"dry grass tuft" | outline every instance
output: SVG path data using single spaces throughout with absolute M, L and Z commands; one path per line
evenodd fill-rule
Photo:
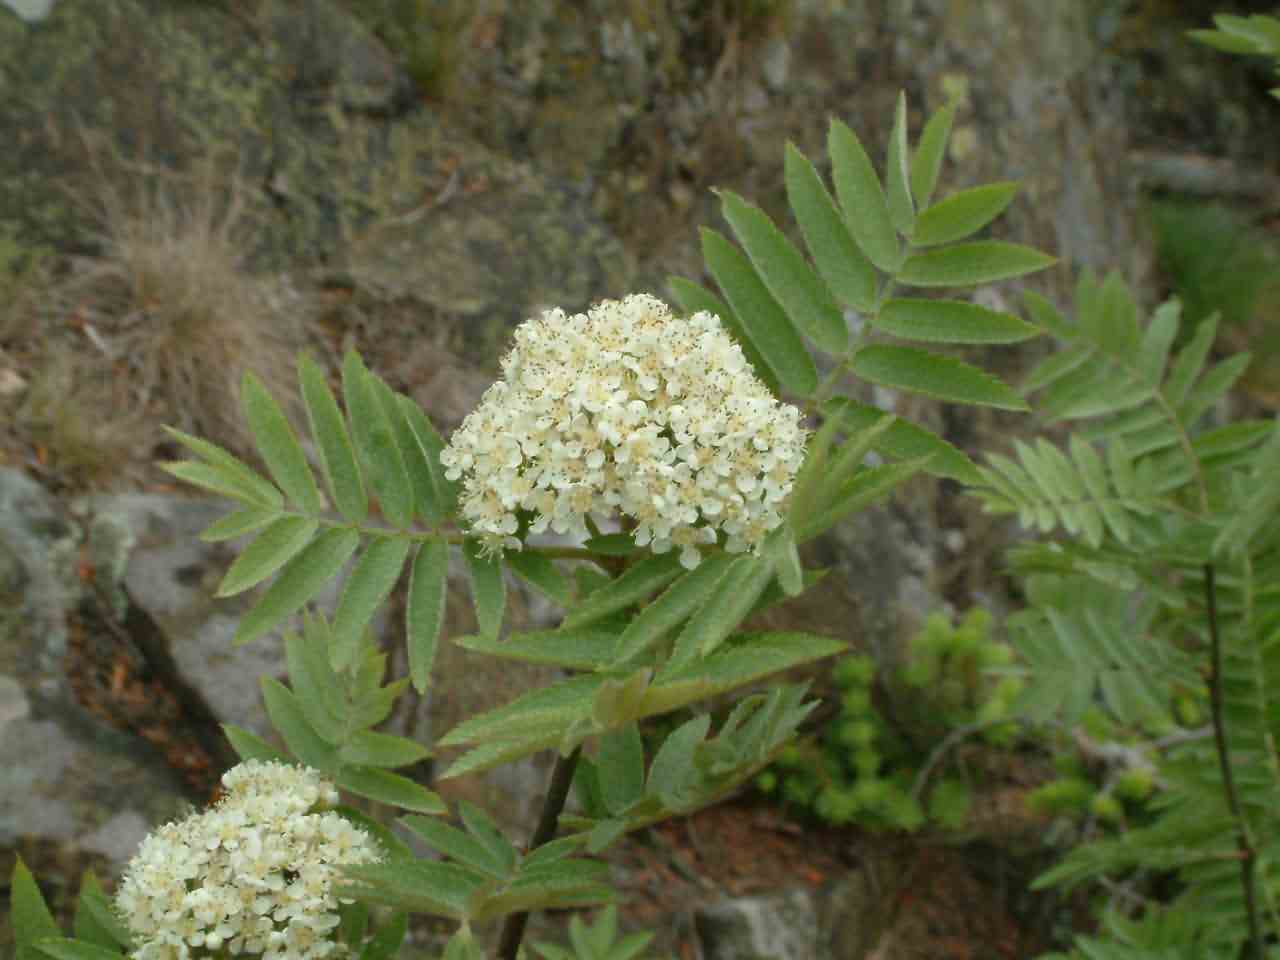
M 86 335 L 114 366 L 126 366 L 135 405 L 155 417 L 244 453 L 252 445 L 238 406 L 239 383 L 246 370 L 255 371 L 279 398 L 294 395 L 293 358 L 302 338 L 296 310 L 290 310 L 279 282 L 252 275 L 242 257 L 251 234 L 243 187 L 235 177 L 217 177 L 211 165 L 202 175 L 185 180 L 137 182 L 130 190 L 106 186 L 93 203 L 100 226 L 97 256 L 77 259 L 63 293 Z
M 100 488 L 124 474 L 131 463 L 146 452 L 147 424 L 144 416 L 119 402 L 118 390 L 102 365 L 74 357 L 68 351 L 49 354 L 40 368 L 32 371 L 14 421 L 19 425 L 25 442 L 34 452 L 29 462 L 57 486 L 75 489 Z

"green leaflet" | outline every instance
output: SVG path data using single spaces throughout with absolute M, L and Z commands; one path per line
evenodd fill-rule
M 1189 392 L 1186 398 L 1178 407 L 1178 417 L 1181 423 L 1189 427 L 1194 425 L 1217 401 L 1223 397 L 1240 376 L 1244 373 L 1251 361 L 1252 355 L 1246 352 L 1236 354 L 1220 362 L 1208 370 Z
M 438 741 L 440 746 L 453 746 L 495 739 L 513 738 L 536 724 L 566 724 L 579 716 L 589 713 L 594 696 L 606 679 L 602 674 L 583 674 L 529 692 L 502 706 L 467 719 L 454 728 Z
M 445 445 L 443 440 L 421 408 L 409 397 L 397 395 L 404 424 L 408 428 L 417 447 L 417 453 L 406 462 L 415 471 L 426 470 L 426 475 L 418 481 L 420 486 L 424 479 L 429 485 L 429 492 L 424 491 L 420 505 L 428 522 L 438 524 L 455 511 L 459 485 L 447 479 L 444 468 L 440 461 L 440 454 Z
M 840 488 L 832 493 L 816 513 L 799 521 L 796 536 L 797 542 L 805 542 L 820 534 L 850 513 L 868 506 L 881 500 L 922 468 L 927 463 L 927 458 L 861 469 Z
M 604 803 L 609 813 L 619 817 L 634 803 L 642 797 L 644 790 L 644 749 L 637 723 L 632 722 L 601 737 L 596 761 Z
M 586 600 L 568 613 L 562 625 L 566 629 L 584 627 L 597 622 L 612 614 L 645 600 L 679 575 L 683 569 L 674 551 L 663 555 L 650 556 L 632 565 L 619 577 L 591 593 Z
M 343 416 L 327 384 L 323 371 L 308 355 L 299 360 L 299 378 L 313 436 L 317 442 L 325 478 L 336 507 L 345 519 L 352 523 L 364 523 L 368 513 L 368 501 L 362 476 Z
M 995 311 L 964 301 L 909 298 L 895 298 L 887 301 L 878 314 L 871 314 L 868 318 L 876 328 L 902 338 L 941 343 L 989 344 L 1017 343 L 1039 335 L 1039 330 L 1014 315 Z
M 285 516 L 274 521 L 238 556 L 222 579 L 215 593 L 218 597 L 234 596 L 251 588 L 274 574 L 306 547 L 312 540 L 319 526 L 318 521 L 307 517 Z
M 355 444 L 368 468 L 372 485 L 379 498 L 383 514 L 394 527 L 406 528 L 411 524 L 414 510 L 414 489 L 407 472 L 398 440 L 372 375 L 354 351 L 347 351 L 343 368 L 343 393 L 353 432 Z
M 1200 321 L 1190 342 L 1177 353 L 1172 369 L 1164 387 L 1163 392 L 1170 403 L 1176 407 L 1181 405 L 1187 397 L 1192 385 L 1200 375 L 1215 339 L 1219 317 L 1216 313 Z
M 472 914 L 478 921 L 525 910 L 580 907 L 609 902 L 615 896 L 607 884 L 609 869 L 605 863 L 574 858 L 561 860 L 533 868 L 523 868 L 505 890 L 485 899 L 483 904 Z
M 447 814 L 447 806 L 437 794 L 406 777 L 383 769 L 368 767 L 343 767 L 335 776 L 336 784 L 343 789 L 361 796 L 407 810 L 434 815 Z
M 748 337 L 782 385 L 788 390 L 801 396 L 807 396 L 815 390 L 818 382 L 816 368 L 800 336 L 747 259 L 725 238 L 713 230 L 703 228 L 700 232 L 702 240 L 702 252 L 708 268 L 723 291 L 734 313 L 743 325 Z
M 911 192 L 910 153 L 907 135 L 907 110 L 905 93 L 900 92 L 897 101 L 894 124 L 890 136 L 887 150 L 886 173 L 886 200 L 892 223 L 897 232 L 905 236 L 911 236 L 915 227 L 915 207 Z
M 767 676 L 844 651 L 848 646 L 841 641 L 810 634 L 791 632 L 738 634 L 707 657 L 654 682 L 645 694 L 644 715 L 660 714 L 746 685 Z
M 858 247 L 821 178 L 809 160 L 792 143 L 787 144 L 785 163 L 785 178 L 788 200 L 818 271 L 836 298 L 863 312 L 872 310 L 875 303 L 877 280 L 875 271 L 870 262 Z
M 252 760 L 290 762 L 289 756 L 249 731 L 232 724 L 221 724 L 222 729 L 228 740 L 241 760 Z
M 334 647 L 332 653 L 334 668 L 342 670 L 353 662 L 359 649 L 361 638 L 377 609 L 388 597 L 400 575 L 411 546 L 410 542 L 406 537 L 383 536 L 373 538 L 348 577 L 333 621 Z
M 320 735 L 307 719 L 306 714 L 294 693 L 272 677 L 264 676 L 259 679 L 264 702 L 273 726 L 283 737 L 290 753 L 304 764 L 326 773 L 334 774 L 340 767 L 337 749 Z
M 1137 315 L 1137 307 L 1126 285 L 1118 272 L 1112 270 L 1096 293 L 1096 307 L 1092 310 L 1078 311 L 1079 321 L 1086 333 L 1108 353 L 1114 356 L 1128 358 L 1136 354 L 1140 339 Z M 1081 279 L 1089 277 L 1087 271 Z
M 510 871 L 501 863 L 495 861 L 488 848 L 474 837 L 440 820 L 416 815 L 401 817 L 400 822 L 430 847 L 446 855 L 457 862 L 485 873 L 499 880 L 506 879 Z
M 124 955 L 119 950 L 106 948 L 95 944 L 69 938 L 57 937 L 37 941 L 32 945 L 34 949 L 54 960 L 123 960 Z
M 468 539 L 463 542 L 462 550 L 468 571 L 474 608 L 481 636 L 491 640 L 496 640 L 500 632 L 505 613 L 506 601 L 506 589 L 501 560 L 484 556 L 479 541 Z
M 1041 270 L 1055 263 L 1056 259 L 1027 246 L 997 241 L 980 241 L 955 245 L 912 255 L 905 261 L 897 275 L 897 280 L 906 285 L 923 287 L 946 286 L 973 286 L 1016 277 Z
M 221 518 L 200 533 L 199 538 L 205 542 L 221 542 L 241 537 L 261 528 L 279 516 L 279 510 L 250 506 L 235 511 Z
M 591 552 L 605 556 L 628 557 L 642 550 L 630 534 L 621 532 L 590 537 L 582 545 Z
M 813 465 L 806 464 L 797 478 L 793 492 L 793 506 L 790 516 L 791 525 L 794 529 L 807 528 L 815 516 L 825 510 L 839 494 L 846 483 L 861 467 L 863 461 L 875 444 L 892 426 L 896 419 L 892 414 L 884 414 L 872 423 L 854 433 L 839 448 L 828 448 L 815 442 L 816 449 L 811 454 Z M 835 430 L 848 426 L 844 418 L 832 417 L 829 422 Z M 827 423 L 816 439 L 821 442 L 826 432 Z M 770 542 L 772 546 L 777 538 L 776 532 Z
M 500 658 L 581 670 L 596 670 L 609 663 L 617 637 L 614 633 L 589 628 L 541 631 L 515 634 L 504 640 L 479 636 L 467 636 L 454 638 L 453 642 L 466 649 Z
M 508 840 L 497 823 L 481 808 L 462 799 L 459 803 L 459 811 L 466 830 L 473 837 L 485 848 L 495 868 L 505 874 L 509 874 L 514 870 L 519 859 L 519 855 L 512 843 Z
M 687 721 L 670 734 L 656 753 L 650 767 L 646 790 L 646 794 L 659 798 L 667 808 L 677 808 L 684 793 L 696 783 L 697 773 L 693 760 L 695 748 L 705 739 L 709 730 L 711 718 L 709 714 L 704 713 Z
M 223 465 L 186 461 L 162 463 L 161 468 L 180 480 L 240 502 L 279 513 L 283 503 L 283 497 L 265 481 L 259 480 L 260 484 L 271 491 L 272 496 L 266 496 L 258 484 L 246 482 L 239 473 Z
M 344 764 L 359 766 L 397 768 L 411 765 L 420 761 L 430 755 L 430 750 L 418 743 L 404 737 L 367 730 L 361 730 L 353 733 L 339 751 L 340 760 Z
M 244 616 L 239 625 L 235 639 L 237 645 L 247 643 L 268 632 L 314 597 L 326 585 L 333 580 L 358 546 L 360 537 L 354 530 L 335 528 L 324 532 L 286 564 L 280 575 L 253 609 Z
M 390 960 L 397 955 L 408 932 L 408 912 L 399 911 L 381 925 L 372 937 L 365 943 L 357 960 Z
M 616 729 L 643 716 L 641 705 L 654 673 L 650 667 L 639 667 L 626 674 L 608 676 L 594 696 L 589 722 L 567 730 L 560 743 L 560 753 L 565 755 L 577 745 L 587 735 L 595 730 L 607 731 Z
M 421 694 L 427 690 L 445 616 L 449 554 L 448 543 L 434 539 L 422 545 L 414 559 L 406 608 L 406 629 L 410 674 L 414 686 Z
M 1019 187 L 1015 182 L 997 182 L 953 193 L 919 215 L 911 241 L 914 246 L 925 247 L 949 243 L 967 238 L 987 225 L 1003 213 L 1016 194 Z
M 11 877 L 10 894 L 10 921 L 12 925 L 15 945 L 20 951 L 34 946 L 38 941 L 61 936 L 61 931 L 47 905 L 34 878 L 19 856 L 15 861 Z
M 720 193 L 723 214 L 748 255 L 752 265 L 774 298 L 784 310 L 789 322 L 829 353 L 840 354 L 847 348 L 848 333 L 842 313 L 824 284 L 814 273 L 801 254 L 764 213 L 727 189 Z
M 977 404 L 1012 410 L 1024 411 L 1030 408 L 1016 392 L 993 376 L 973 366 L 953 358 L 925 352 L 912 348 L 877 344 L 865 347 L 856 353 L 851 364 L 854 373 L 872 382 L 959 403 Z
M 285 645 L 290 685 L 309 724 L 316 733 L 330 745 L 339 746 L 346 740 L 349 732 L 347 723 L 349 711 L 344 690 L 332 668 L 327 636 L 317 636 L 315 621 L 307 617 L 305 634 L 301 636 L 291 631 L 286 632 Z
M 357 899 L 383 903 L 405 910 L 461 920 L 468 918 L 472 897 L 492 881 L 483 873 L 460 865 L 416 859 L 412 861 L 361 865 L 347 868 L 344 873 L 348 883 L 344 895 Z
M 241 394 L 242 405 L 257 447 L 273 479 L 289 500 L 305 513 L 316 515 L 322 510 L 320 495 L 305 455 L 285 415 L 258 378 L 250 372 L 246 372 L 242 383 Z
M 1139 374 L 1144 384 L 1153 389 L 1158 388 L 1163 379 L 1172 344 L 1180 330 L 1181 320 L 1181 306 L 1177 300 L 1170 300 L 1158 306 L 1144 335 L 1138 357 Z
M 902 250 L 894 228 L 887 202 L 872 162 L 853 131 L 840 121 L 832 120 L 828 136 L 828 149 L 832 164 L 833 181 L 846 224 L 860 249 L 877 268 L 888 273 L 895 273 L 902 264 Z
M 721 299 L 704 287 L 687 279 L 673 276 L 668 278 L 668 284 L 676 301 L 684 312 L 691 315 L 699 312 L 706 311 L 718 317 L 722 324 L 742 350 L 744 356 L 751 365 L 755 373 L 776 397 L 780 392 L 778 379 L 748 335 L 741 321 Z
M 621 665 L 632 661 L 650 648 L 693 613 L 705 600 L 735 559 L 729 554 L 716 553 L 701 562 L 696 568 L 681 575 L 656 599 L 646 605 L 628 624 L 621 635 L 616 638 L 617 648 L 614 658 L 614 665 Z
M 195 480 L 190 481 L 243 502 L 277 510 L 283 508 L 284 498 L 278 490 L 249 467 L 220 446 L 206 440 L 189 435 L 171 427 L 165 427 L 165 433 L 204 460 L 206 464 L 188 464 L 205 467 L 200 475 L 211 479 L 215 477 L 219 478 L 219 487 L 212 487 Z M 174 464 L 167 464 L 163 467 L 173 474 Z M 174 474 L 182 479 L 187 479 L 179 474 Z
M 766 559 L 744 554 L 736 558 L 704 602 L 692 616 L 676 639 L 671 657 L 659 674 L 659 679 L 669 676 L 688 664 L 707 657 L 738 627 L 774 575 L 773 565 Z
M 923 211 L 928 208 L 937 183 L 955 115 L 955 102 L 950 102 L 933 114 L 925 125 L 911 163 L 911 189 L 919 209 Z
M 922 427 L 898 418 L 876 440 L 874 447 L 880 454 L 900 459 L 929 458 L 924 469 L 931 474 L 948 477 L 970 484 L 981 481 L 977 469 L 965 454 L 948 442 Z M 885 412 L 877 408 L 843 397 L 837 397 L 827 403 L 823 409 L 827 416 L 840 416 L 846 431 L 853 433 L 867 428 L 882 418 Z
M 131 935 L 116 914 L 113 905 L 106 895 L 92 870 L 84 870 L 82 877 L 73 924 L 74 938 L 111 950 L 123 949 L 128 950 L 131 946 Z
M 1023 294 L 1023 300 L 1033 323 L 1062 339 L 1070 341 L 1078 337 L 1078 331 L 1070 324 L 1053 303 L 1043 296 L 1031 290 L 1025 290 Z
M 509 551 L 504 558 L 505 562 L 519 577 L 535 587 L 550 599 L 566 609 L 572 602 L 574 594 L 573 585 L 553 560 L 541 553 L 531 550 Z

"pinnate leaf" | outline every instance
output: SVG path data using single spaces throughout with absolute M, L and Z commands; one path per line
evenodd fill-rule
M 342 789 L 373 800 L 415 812 L 436 815 L 447 813 L 447 806 L 437 794 L 406 777 L 380 768 L 359 766 L 342 768 L 335 776 L 336 783 Z
M 920 210 L 925 210 L 929 205 L 936 187 L 955 115 L 955 103 L 948 103 L 933 114 L 925 125 L 911 163 L 911 189 Z
M 312 433 L 317 442 L 324 474 L 337 509 L 351 523 L 363 523 L 367 516 L 368 502 L 362 476 L 343 416 L 319 366 L 310 357 L 304 356 L 299 363 L 299 375 L 303 397 L 307 410 Z
M 255 607 L 244 616 L 238 627 L 235 640 L 237 644 L 247 643 L 267 633 L 317 595 L 323 587 L 335 578 L 359 544 L 359 534 L 351 529 L 335 528 L 322 533 L 289 562 Z
M 817 386 L 816 367 L 799 334 L 746 257 L 726 239 L 714 231 L 704 228 L 701 232 L 703 258 L 725 295 L 730 306 L 743 325 L 749 339 L 782 385 L 788 390 L 802 396 L 808 396 Z
M 907 259 L 897 276 L 900 283 L 922 287 L 947 286 L 973 286 L 1020 276 L 1046 268 L 1054 263 L 1055 259 L 1030 247 L 998 241 L 978 241 L 951 246 L 915 254 Z
M 283 507 L 283 497 L 277 489 L 248 466 L 221 447 L 209 441 L 190 435 L 171 427 L 165 427 L 165 433 L 202 459 L 210 470 L 206 470 L 204 475 L 221 477 L 220 485 L 236 492 L 217 490 L 235 499 L 265 507 L 277 509 Z M 172 463 L 164 467 L 171 472 Z
M 449 549 L 445 541 L 428 541 L 419 550 L 414 560 L 406 609 L 406 631 L 411 679 L 415 688 L 421 693 L 428 688 L 446 608 Z
M 497 638 L 501 630 L 506 604 L 506 589 L 501 562 L 498 558 L 485 555 L 479 542 L 468 538 L 462 548 L 468 571 L 473 602 L 481 636 L 492 640 Z
M 967 238 L 990 223 L 1006 209 L 1018 191 L 1018 184 L 1011 182 L 998 182 L 955 192 L 919 215 L 911 242 L 917 246 L 935 246 Z
M 377 609 L 388 597 L 400 575 L 411 546 L 407 537 L 381 536 L 373 538 L 348 577 L 333 622 L 335 644 L 332 655 L 335 668 L 342 669 L 354 662 L 364 632 Z
M 876 328 L 899 337 L 929 342 L 979 344 L 999 344 L 1020 342 L 1039 335 L 1040 330 L 1011 314 L 992 310 L 968 302 L 942 299 L 896 298 L 887 301 L 879 313 L 869 317 Z
M 811 162 L 790 142 L 786 147 L 785 176 L 788 199 L 810 253 L 819 272 L 836 298 L 862 311 L 870 311 L 875 302 L 877 280 L 875 270 L 857 245 L 821 178 Z
M 796 248 L 760 209 L 747 203 L 737 193 L 721 191 L 722 211 L 757 272 L 778 304 L 782 306 L 789 321 L 828 353 L 841 354 L 847 346 L 848 332 L 841 312 L 828 291 Z
M 221 581 L 215 594 L 220 597 L 234 596 L 251 588 L 274 574 L 299 553 L 311 542 L 319 526 L 318 521 L 307 517 L 285 516 L 274 521 L 238 556 Z
M 1027 404 L 1015 391 L 994 377 L 971 365 L 950 357 L 927 353 L 913 348 L 876 344 L 859 350 L 852 362 L 852 369 L 857 375 L 880 385 L 911 391 L 953 402 L 991 406 L 1004 409 L 1024 411 L 1028 409 Z
M 414 491 L 404 463 L 399 443 L 372 375 L 354 351 L 347 351 L 343 368 L 343 391 L 356 446 L 369 469 L 372 484 L 380 499 L 383 514 L 393 526 L 405 528 L 413 521 Z
M 855 134 L 842 122 L 833 119 L 828 136 L 828 147 L 836 192 L 847 225 L 858 246 L 871 262 L 882 271 L 893 273 L 901 266 L 902 251 L 890 214 L 888 204 L 871 160 Z
M 907 133 L 907 108 L 905 94 L 900 91 L 895 112 L 895 119 L 888 145 L 886 168 L 886 199 L 893 225 L 898 232 L 907 236 L 912 235 L 915 223 L 915 205 L 911 194 L 910 173 L 910 154 Z
M 284 413 L 258 378 L 252 372 L 246 372 L 243 380 L 241 396 L 243 408 L 255 441 L 272 477 L 288 499 L 308 514 L 318 514 L 321 509 L 320 495 L 305 455 Z

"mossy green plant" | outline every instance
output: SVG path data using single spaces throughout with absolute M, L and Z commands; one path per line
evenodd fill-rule
M 932 740 L 960 742 L 968 733 L 997 746 L 1010 746 L 1019 731 L 1009 716 L 1023 685 L 1021 678 L 999 672 L 1012 661 L 1012 650 L 993 633 L 993 619 L 987 610 L 975 607 L 957 623 L 944 613 L 934 613 L 909 645 L 906 661 L 889 677 L 880 676 L 873 658 L 859 653 L 839 660 L 832 672 L 837 712 L 818 739 L 796 744 L 783 751 L 776 764 L 756 779 L 758 790 L 832 825 L 856 824 L 871 829 L 916 830 L 928 824 L 954 830 L 963 828 L 973 796 L 973 786 L 962 776 L 943 776 L 929 783 L 935 768 L 945 757 L 931 755 L 920 734 L 928 729 Z M 877 691 L 889 685 L 906 691 L 899 703 L 909 705 L 909 723 L 876 707 Z

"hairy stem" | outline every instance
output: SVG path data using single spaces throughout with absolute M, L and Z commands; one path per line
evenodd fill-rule
M 1215 567 L 1210 563 L 1204 565 L 1206 607 L 1211 644 L 1210 703 L 1216 749 L 1230 813 L 1237 824 L 1237 845 L 1249 932 L 1248 955 L 1253 960 L 1264 960 L 1265 950 L 1257 904 L 1256 861 L 1257 857 L 1242 810 L 1234 779 L 1225 726 L 1222 684 L 1222 651 L 1216 611 Z
M 557 830 L 559 817 L 564 807 L 581 751 L 580 745 L 567 756 L 558 756 L 554 767 L 537 826 L 529 845 L 530 852 L 553 839 Z M 497 951 L 498 960 L 516 960 L 529 915 L 528 910 L 508 915 L 502 928 Z

